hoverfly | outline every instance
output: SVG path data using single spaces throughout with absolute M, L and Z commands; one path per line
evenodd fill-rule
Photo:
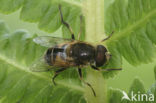
M 55 79 L 58 75 L 61 72 L 68 69 L 70 67 L 76 67 L 78 70 L 79 75 L 81 80 L 91 88 L 93 92 L 94 96 L 96 96 L 96 94 L 94 90 L 90 84 L 84 81 L 82 75 L 81 68 L 88 65 L 95 70 L 102 71 L 120 70 L 122 69 L 104 69 L 102 70 L 97 67 L 99 67 L 103 66 L 106 62 L 108 62 L 111 56 L 111 55 L 106 48 L 102 45 L 98 45 L 94 46 L 89 43 L 78 40 L 75 40 L 74 34 L 70 26 L 67 22 L 64 21 L 63 16 L 61 10 L 61 6 L 59 6 L 59 11 L 61 16 L 61 20 L 64 25 L 68 28 L 71 33 L 71 39 L 66 39 L 55 37 L 45 36 L 41 36 L 34 39 L 34 42 L 41 45 L 49 48 L 45 53 L 43 58 L 42 58 L 34 64 L 33 65 L 30 69 L 32 70 L 30 71 L 36 71 L 36 72 L 40 71 L 44 71 L 55 70 L 55 73 L 52 79 L 53 82 L 56 86 Z M 110 38 L 110 37 L 113 33 L 111 35 L 101 41 L 104 41 Z M 80 18 L 81 20 L 82 22 L 82 18 Z M 80 36 L 79 34 L 79 36 L 78 39 Z M 58 68 L 57 70 L 55 69 Z

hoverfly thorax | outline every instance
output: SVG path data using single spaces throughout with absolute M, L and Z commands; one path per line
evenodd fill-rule
M 111 55 L 103 45 L 97 45 L 96 50 L 95 59 L 95 63 L 97 67 L 101 67 L 102 66 L 108 61 L 109 61 L 109 60 L 111 56 Z
M 87 62 L 91 62 L 89 61 L 94 60 L 95 54 L 95 48 L 92 46 L 88 44 L 84 43 L 77 43 L 73 45 L 72 45 L 71 49 L 72 47 L 71 51 L 72 51 L 71 55 L 76 61 L 75 62 L 81 65 L 85 64 Z

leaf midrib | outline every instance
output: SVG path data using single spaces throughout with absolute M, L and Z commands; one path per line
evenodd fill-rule
M 38 73 L 29 71 L 29 68 L 20 64 L 13 60 L 7 57 L 1 53 L 0 54 L 0 60 L 1 60 L 6 63 L 13 66 L 18 69 L 25 72 L 30 74 L 34 76 L 45 80 L 49 82 L 51 82 L 51 79 L 44 75 L 42 75 Z M 63 85 L 61 86 L 67 87 L 71 89 L 76 90 L 82 92 L 86 91 L 84 90 L 85 89 L 79 86 L 75 85 L 74 85 L 61 81 L 58 80 L 57 83 L 59 85 Z
M 153 10 L 148 13 L 146 15 L 145 13 L 145 17 L 144 15 L 141 19 L 129 26 L 128 26 L 120 32 L 119 32 L 115 34 L 107 41 L 104 43 L 108 44 L 114 41 L 118 40 L 123 37 L 126 37 L 133 34 L 131 33 L 132 31 L 133 30 L 138 27 L 143 23 L 147 22 L 149 19 L 150 18 L 156 14 L 156 9 Z

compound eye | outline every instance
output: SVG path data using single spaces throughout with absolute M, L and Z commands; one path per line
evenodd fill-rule
M 96 66 L 99 67 L 105 64 L 107 60 L 106 55 L 105 55 L 107 51 L 107 49 L 102 45 L 98 45 L 97 47 L 95 59 L 96 63 Z

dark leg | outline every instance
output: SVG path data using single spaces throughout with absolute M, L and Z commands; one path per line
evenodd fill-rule
M 91 65 L 91 66 L 94 70 L 101 71 L 109 71 L 118 70 L 122 70 L 122 68 L 116 69 L 100 69 L 95 66 Z
M 84 82 L 86 85 L 90 87 L 93 92 L 94 96 L 96 96 L 96 94 L 92 86 L 88 83 L 83 80 L 81 68 L 78 68 L 78 72 L 80 77 L 80 80 Z
M 66 68 L 62 68 L 58 70 L 57 70 L 52 78 L 52 81 L 54 85 L 56 85 L 55 80 L 55 79 L 58 75 L 59 73 L 65 70 L 66 70 Z
M 101 41 L 102 42 L 107 40 L 113 35 L 114 31 L 112 31 L 112 33 L 106 38 Z
M 59 9 L 61 18 L 61 22 L 68 28 L 71 33 L 71 38 L 75 40 L 75 37 L 72 29 L 68 23 L 64 21 L 63 16 L 61 9 L 61 5 L 59 5 Z

